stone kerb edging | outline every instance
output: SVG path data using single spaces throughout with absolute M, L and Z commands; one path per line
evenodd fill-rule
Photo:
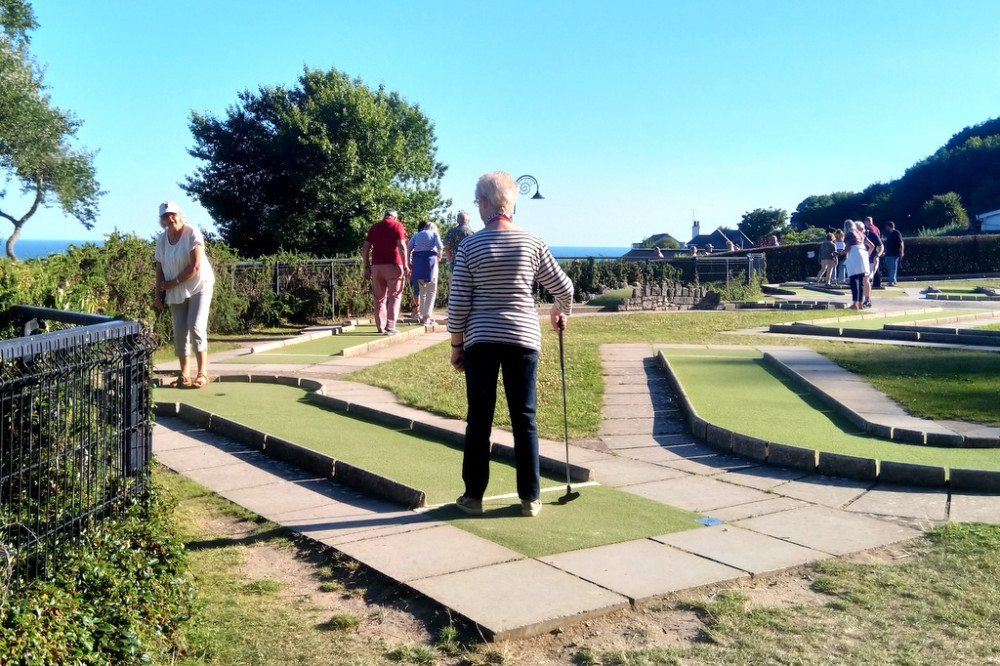
M 826 475 L 871 482 L 879 481 L 892 484 L 925 487 L 948 487 L 954 490 L 966 490 L 996 492 L 1000 489 L 1000 472 L 957 468 L 947 469 L 943 467 L 873 459 L 821 451 L 768 441 L 726 429 L 707 421 L 698 415 L 669 362 L 661 350 L 656 354 L 656 363 L 663 370 L 683 412 L 693 435 L 724 453 L 737 455 L 770 465 Z
M 189 423 L 230 438 L 268 455 L 352 488 L 393 502 L 409 509 L 426 507 L 426 493 L 359 467 L 229 419 L 181 402 L 159 402 L 154 402 L 153 411 L 156 416 L 176 416 Z M 308 390 L 307 399 L 318 405 L 355 415 L 361 418 L 458 445 L 464 443 L 464 428 L 454 429 L 412 419 L 367 405 L 355 403 L 328 395 L 326 384 L 314 379 L 275 375 L 225 375 L 217 378 L 218 382 L 279 384 Z M 595 480 L 591 469 L 571 463 L 569 467 L 571 481 L 580 483 Z M 550 472 L 565 473 L 566 462 L 539 455 L 540 468 Z M 490 449 L 502 457 L 514 460 L 514 446 L 493 441 Z
M 334 331 L 331 329 L 296 335 L 295 337 L 254 345 L 249 348 L 249 353 L 254 354 L 308 342 L 317 339 L 334 335 Z

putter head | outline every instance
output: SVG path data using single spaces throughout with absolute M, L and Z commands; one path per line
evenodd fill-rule
M 580 497 L 580 493 L 575 491 L 568 490 L 566 494 L 562 496 L 557 500 L 558 504 L 562 505 L 574 500 Z

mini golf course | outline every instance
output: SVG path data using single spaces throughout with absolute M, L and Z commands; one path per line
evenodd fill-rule
M 300 341 L 294 338 L 284 341 L 283 346 L 263 351 L 235 356 L 226 360 L 227 363 L 245 364 L 287 364 L 310 365 L 319 364 L 341 355 L 348 349 L 387 340 L 387 336 L 377 332 L 374 324 L 358 324 L 349 330 L 333 335 L 310 339 L 305 337 Z M 407 325 L 401 324 L 398 328 L 401 334 L 416 329 L 418 325 Z
M 531 557 L 535 557 L 698 528 L 700 515 L 600 485 L 575 486 L 583 496 L 563 506 L 555 503 L 566 489 L 565 476 L 542 474 L 542 514 L 530 520 L 521 518 L 513 465 L 503 459 L 493 459 L 484 516 L 471 518 L 450 504 L 464 491 L 461 479 L 462 450 L 446 443 L 355 418 L 308 402 L 303 389 L 283 385 L 215 382 L 200 390 L 155 388 L 153 398 L 159 402 L 183 402 L 316 451 L 425 492 L 432 516 Z

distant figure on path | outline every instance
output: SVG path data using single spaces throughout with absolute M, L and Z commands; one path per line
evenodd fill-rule
M 401 296 L 409 268 L 406 243 L 406 233 L 395 210 L 386 210 L 383 220 L 371 226 L 362 247 L 362 258 L 364 266 L 364 277 L 372 280 L 373 289 L 375 324 L 378 332 L 393 335 L 399 331 L 394 327 L 399 318 Z
M 821 243 L 819 249 L 819 257 L 821 265 L 820 271 L 816 277 L 817 284 L 821 282 L 829 286 L 836 270 L 837 262 L 836 255 L 835 234 L 827 233 L 827 240 Z
M 904 255 L 904 243 L 902 235 L 896 228 L 894 222 L 890 221 L 886 223 L 887 237 L 884 245 L 887 270 L 887 281 L 889 286 L 897 286 L 898 269 L 900 261 Z
M 449 264 L 453 262 L 458 249 L 459 244 L 466 238 L 474 233 L 470 225 L 470 214 L 464 210 L 460 210 L 457 216 L 457 226 L 449 230 L 444 239 L 445 256 Z
M 411 278 L 418 282 L 419 303 L 418 318 L 423 325 L 432 325 L 436 323 L 433 319 L 433 313 L 436 296 L 439 270 L 438 265 L 443 246 L 434 223 L 426 222 L 423 229 L 412 236 L 407 246 L 410 253 Z
M 539 318 L 532 285 L 538 281 L 555 299 L 548 315 L 554 330 L 564 326 L 572 305 L 573 283 L 560 267 L 541 237 L 514 225 L 512 217 L 519 189 L 516 182 L 508 173 L 494 172 L 483 175 L 476 184 L 475 199 L 485 228 L 461 242 L 455 257 L 448 307 L 448 330 L 451 335 L 451 366 L 465 373 L 468 407 L 462 475 L 466 491 L 456 501 L 457 508 L 475 516 L 483 513 L 482 502 L 489 480 L 491 433 L 495 411 L 497 380 L 501 370 L 513 434 L 518 496 L 522 515 L 535 516 L 541 511 L 538 440 L 535 415 L 537 399 L 536 375 L 541 341 Z
M 843 229 L 838 229 L 835 231 L 834 242 L 837 254 L 836 282 L 842 285 L 847 284 L 846 263 L 847 254 L 846 249 L 845 238 Z
M 154 306 L 158 311 L 168 304 L 172 313 L 174 351 L 179 360 L 180 368 L 178 378 L 170 385 L 179 388 L 185 387 L 200 388 L 209 383 L 207 368 L 208 343 L 207 330 L 215 279 L 214 272 L 205 254 L 205 243 L 203 235 L 199 229 L 186 224 L 184 215 L 176 202 L 166 201 L 159 205 L 159 225 L 165 229 L 157 239 L 154 252 L 156 276 Z M 190 376 L 189 359 L 192 345 L 196 356 L 197 373 L 193 381 Z
M 870 269 L 869 256 L 869 251 L 874 249 L 873 243 L 865 237 L 863 223 L 846 220 L 844 224 L 844 234 L 847 251 L 846 270 L 849 278 L 852 295 L 852 304 L 849 309 L 861 310 L 865 308 L 867 277 Z
M 877 289 L 883 289 L 879 272 L 880 262 L 880 258 L 884 253 L 884 246 L 879 228 L 874 224 L 873 220 L 870 216 L 865 218 L 864 223 L 864 232 L 875 248 L 870 257 L 871 267 L 869 275 L 869 280 L 870 284 L 868 301 L 870 301 L 870 292 L 872 288 Z

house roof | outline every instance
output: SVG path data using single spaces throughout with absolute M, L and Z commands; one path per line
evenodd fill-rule
M 694 246 L 700 249 L 704 248 L 711 244 L 714 250 L 725 251 L 727 246 L 726 241 L 732 241 L 737 248 L 748 248 L 753 247 L 754 243 L 744 234 L 737 230 L 729 230 L 724 233 L 720 227 L 713 232 L 709 234 L 701 234 L 690 240 L 687 244 L 688 247 Z

